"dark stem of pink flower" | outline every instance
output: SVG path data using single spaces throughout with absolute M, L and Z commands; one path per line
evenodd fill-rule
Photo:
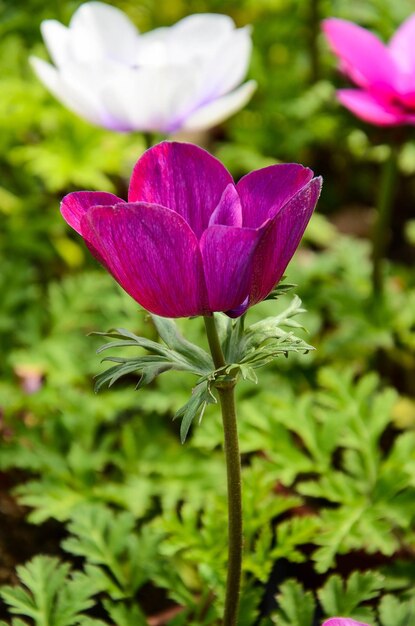
M 144 144 L 144 150 L 147 150 L 154 146 L 157 142 L 154 133 L 148 131 L 141 132 Z
M 227 580 L 223 626 L 236 626 L 238 618 L 242 561 L 243 539 L 241 469 L 234 388 L 235 390 L 236 380 L 231 378 L 216 384 L 221 407 L 224 433 L 224 447 L 226 460 L 228 500 L 228 557 Z M 208 317 L 204 318 L 208 341 L 214 364 L 217 369 L 225 366 L 226 364 L 217 331 L 214 316 Z
M 397 163 L 399 151 L 399 147 L 395 144 L 391 144 L 389 156 L 384 164 L 380 180 L 376 219 L 373 230 L 372 245 L 372 258 L 373 262 L 372 281 L 373 296 L 376 298 L 383 296 L 384 286 L 384 259 L 386 249 L 390 235 L 390 224 L 393 202 L 395 195 L 395 187 L 398 169 Z

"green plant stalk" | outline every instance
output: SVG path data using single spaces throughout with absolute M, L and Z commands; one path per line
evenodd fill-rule
M 390 147 L 390 152 L 386 161 L 385 161 L 381 175 L 378 199 L 376 220 L 374 225 L 372 239 L 372 259 L 373 263 L 372 278 L 372 293 L 375 298 L 382 296 L 384 289 L 384 280 L 383 269 L 385 252 L 388 240 L 395 186 L 398 169 L 397 163 L 399 151 L 398 147 L 392 144 Z
M 243 539 L 241 469 L 234 388 L 236 384 L 235 378 L 230 377 L 229 380 L 217 384 L 217 388 L 221 407 L 224 433 L 224 447 L 226 460 L 228 504 L 228 559 L 227 578 L 223 626 L 236 626 L 238 617 L 242 561 Z M 204 318 L 208 341 L 214 364 L 217 369 L 225 366 L 226 364 L 216 328 L 214 316 Z

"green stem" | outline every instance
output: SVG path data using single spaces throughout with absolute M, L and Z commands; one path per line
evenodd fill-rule
M 381 176 L 377 206 L 377 212 L 372 239 L 372 258 L 373 262 L 372 281 L 372 291 L 375 298 L 382 296 L 384 288 L 384 275 L 383 270 L 385 251 L 388 243 L 390 223 L 394 196 L 394 192 L 398 169 L 397 162 L 399 150 L 396 145 L 391 145 L 389 155 L 384 164 Z
M 162 141 L 166 138 L 165 137 L 162 133 L 149 131 L 143 131 L 141 134 L 144 142 L 145 148 L 145 150 L 152 148 L 153 146 Z
M 224 446 L 226 461 L 228 501 L 228 566 L 224 616 L 223 621 L 223 626 L 236 626 L 238 617 L 243 544 L 242 509 L 241 476 L 241 469 L 236 412 L 234 388 L 236 383 L 236 379 L 230 378 L 229 380 L 217 384 L 217 388 L 221 407 L 224 433 Z M 217 369 L 226 365 L 213 316 L 209 317 L 204 318 L 208 341 L 214 364 Z

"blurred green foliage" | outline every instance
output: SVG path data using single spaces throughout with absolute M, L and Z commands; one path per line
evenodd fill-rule
M 190 12 L 228 12 L 239 25 L 253 24 L 254 50 L 250 72 L 259 88 L 248 107 L 202 140 L 237 176 L 279 160 L 304 162 L 326 177 L 320 209 L 307 230 L 306 242 L 287 272 L 308 311 L 301 320 L 310 333 L 302 336 L 317 349 L 312 354 L 284 359 L 260 374 L 258 386 L 246 381 L 239 386 L 241 448 L 243 453 L 245 551 L 240 626 L 313 626 L 326 616 L 342 613 L 377 626 L 410 626 L 414 623 L 415 461 L 415 299 L 413 223 L 415 152 L 411 128 L 405 131 L 387 273 L 387 288 L 384 304 L 375 306 L 370 298 L 371 250 L 366 236 L 389 132 L 362 124 L 335 103 L 334 91 L 343 81 L 319 32 L 319 19 L 330 15 L 355 20 L 387 39 L 414 7 L 410 1 L 365 0 L 355 4 L 341 0 L 198 0 L 166 2 L 120 0 L 116 2 L 143 31 L 173 23 Z M 62 195 L 77 188 L 103 189 L 124 195 L 131 167 L 146 145 L 142 136 L 117 134 L 90 126 L 59 105 L 35 78 L 27 62 L 31 53 L 46 56 L 39 30 L 41 20 L 52 17 L 67 23 L 80 2 L 12 1 L 0 0 L 0 347 L 0 477 L 12 476 L 15 496 L 34 526 L 54 519 L 64 533 L 58 558 L 42 555 L 47 543 L 32 545 L 33 560 L 16 571 L 22 586 L 4 585 L 0 594 L 13 617 L 13 625 L 139 626 L 146 623 L 145 615 L 172 609 L 169 625 L 216 625 L 223 601 L 226 551 L 226 499 L 218 407 L 209 407 L 201 424 L 195 425 L 184 448 L 179 441 L 179 425 L 170 418 L 187 401 L 192 381 L 184 374 L 168 375 L 137 394 L 134 389 L 137 378 L 94 396 L 92 378 L 100 369 L 95 350 L 103 341 L 87 333 L 121 326 L 155 339 L 153 324 L 88 255 L 79 238 L 70 233 L 57 210 Z M 263 303 L 248 313 L 251 323 L 277 312 L 289 302 L 290 296 Z M 189 339 L 204 342 L 199 320 L 184 320 L 180 326 Z M 0 509 L 7 495 L 0 480 Z M 17 546 L 12 561 L 22 560 Z M 7 514 L 0 525 L 7 532 Z M 10 573 L 5 582 L 19 582 Z M 5 547 L 0 540 L 0 563 Z

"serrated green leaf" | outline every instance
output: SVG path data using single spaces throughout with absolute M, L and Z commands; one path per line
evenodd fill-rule
M 143 357 L 135 359 L 123 359 L 115 357 L 106 357 L 105 361 L 114 361 L 119 364 L 112 367 L 99 374 L 95 378 L 95 391 L 97 392 L 106 384 L 110 387 L 118 380 L 122 377 L 132 373 L 138 373 L 140 377 L 136 387 L 137 389 L 153 381 L 156 376 L 172 369 L 179 369 L 181 368 L 167 361 L 162 357 Z
M 135 529 L 135 520 L 133 515 L 126 511 L 116 513 L 102 505 L 88 505 L 77 510 L 68 526 L 71 536 L 64 540 L 62 545 L 65 550 L 75 555 L 86 559 L 89 567 L 98 566 L 102 567 L 102 571 L 94 569 L 90 572 L 99 584 L 104 586 L 106 590 L 113 599 L 117 599 L 125 597 L 133 597 L 137 590 L 148 580 L 150 563 L 155 557 L 157 550 L 157 542 L 153 535 L 147 532 L 138 533 Z
M 208 373 L 214 369 L 212 359 L 208 353 L 198 346 L 190 342 L 183 337 L 179 331 L 175 322 L 171 319 L 165 318 L 152 314 L 151 316 L 158 332 L 161 338 L 170 349 L 178 353 L 200 370 L 200 373 Z
M 106 332 L 94 332 L 93 335 L 117 339 L 117 341 L 106 344 L 97 349 L 97 354 L 113 347 L 121 347 L 130 346 L 143 348 L 153 354 L 159 354 L 157 355 L 168 357 L 169 352 L 164 345 L 144 337 L 138 336 L 124 328 L 117 328 Z
M 216 399 L 211 392 L 209 382 L 207 381 L 203 381 L 196 386 L 192 391 L 192 395 L 188 402 L 177 411 L 173 419 L 183 418 L 182 419 L 180 430 L 180 436 L 182 444 L 184 443 L 191 425 L 194 419 L 197 418 L 201 421 L 207 404 L 211 404 L 216 403 Z
M 9 612 L 31 618 L 36 626 L 43 626 L 48 623 L 54 626 L 75 626 L 79 621 L 82 612 L 92 607 L 94 603 L 93 596 L 100 590 L 88 576 L 80 572 L 70 573 L 70 566 L 53 557 L 49 557 L 38 555 L 25 565 L 17 568 L 18 575 L 24 587 L 3 587 L 0 592 L 1 597 L 9 606 Z
M 316 550 L 313 554 L 313 559 L 316 563 L 316 570 L 320 573 L 326 572 L 333 564 L 336 554 L 346 552 L 344 541 L 348 539 L 350 534 L 360 518 L 364 514 L 366 507 L 365 502 L 354 508 L 346 507 L 335 510 L 324 510 L 322 514 L 322 528 L 316 540 L 321 547 Z
M 373 613 L 371 609 L 365 606 L 360 606 L 364 603 L 378 597 L 385 581 L 377 572 L 363 572 L 355 571 L 345 583 L 338 575 L 334 575 L 329 578 L 324 585 L 318 592 L 318 597 L 326 616 L 339 615 L 346 615 L 360 621 L 369 621 L 373 619 Z
M 127 606 L 126 604 L 121 602 L 117 603 L 109 600 L 104 600 L 103 604 L 109 615 L 114 622 L 116 626 L 148 626 L 148 623 L 144 614 L 136 602 L 133 606 Z
M 281 282 L 285 280 L 285 276 L 284 275 L 281 279 L 281 280 L 265 299 L 266 300 L 278 299 L 281 295 L 284 295 L 297 287 L 297 285 L 283 282 Z
M 314 621 L 315 605 L 315 601 L 311 592 L 305 592 L 303 586 L 295 580 L 288 580 L 282 584 L 276 598 L 277 603 L 279 608 L 272 615 L 272 621 L 278 626 L 312 626 Z
M 292 319 L 293 317 L 306 311 L 302 306 L 302 300 L 296 295 L 295 295 L 290 305 L 278 315 L 274 317 L 268 317 L 250 326 L 246 331 L 246 341 L 248 347 L 259 345 L 268 338 L 272 338 L 279 331 L 281 326 L 299 328 L 303 328 L 300 324 Z
M 84 615 L 86 616 L 81 616 L 79 617 L 77 622 L 77 626 L 108 626 L 108 623 L 103 621 L 99 619 L 94 618 Z
M 26 622 L 18 618 L 12 618 L 11 622 L 11 626 L 28 626 Z M 0 621 L 0 626 L 10 626 L 10 623 L 5 623 L 7 622 Z
M 27 518 L 34 524 L 40 524 L 51 518 L 61 521 L 66 521 L 71 515 L 73 510 L 85 500 L 85 496 L 77 490 L 74 489 L 61 483 L 52 483 L 45 479 L 42 481 L 30 481 L 19 486 L 16 490 L 21 503 L 32 508 Z
M 129 536 L 135 526 L 134 517 L 127 511 L 116 514 L 105 506 L 85 506 L 76 512 L 68 526 L 71 536 L 62 542 L 62 547 L 68 552 L 88 559 L 89 563 L 107 566 L 122 590 L 126 589 L 128 585 L 127 575 L 122 566 L 119 557 L 125 552 Z
M 398 597 L 387 594 L 381 600 L 379 607 L 379 615 L 381 626 L 412 626 L 415 622 L 415 599 L 404 601 Z

